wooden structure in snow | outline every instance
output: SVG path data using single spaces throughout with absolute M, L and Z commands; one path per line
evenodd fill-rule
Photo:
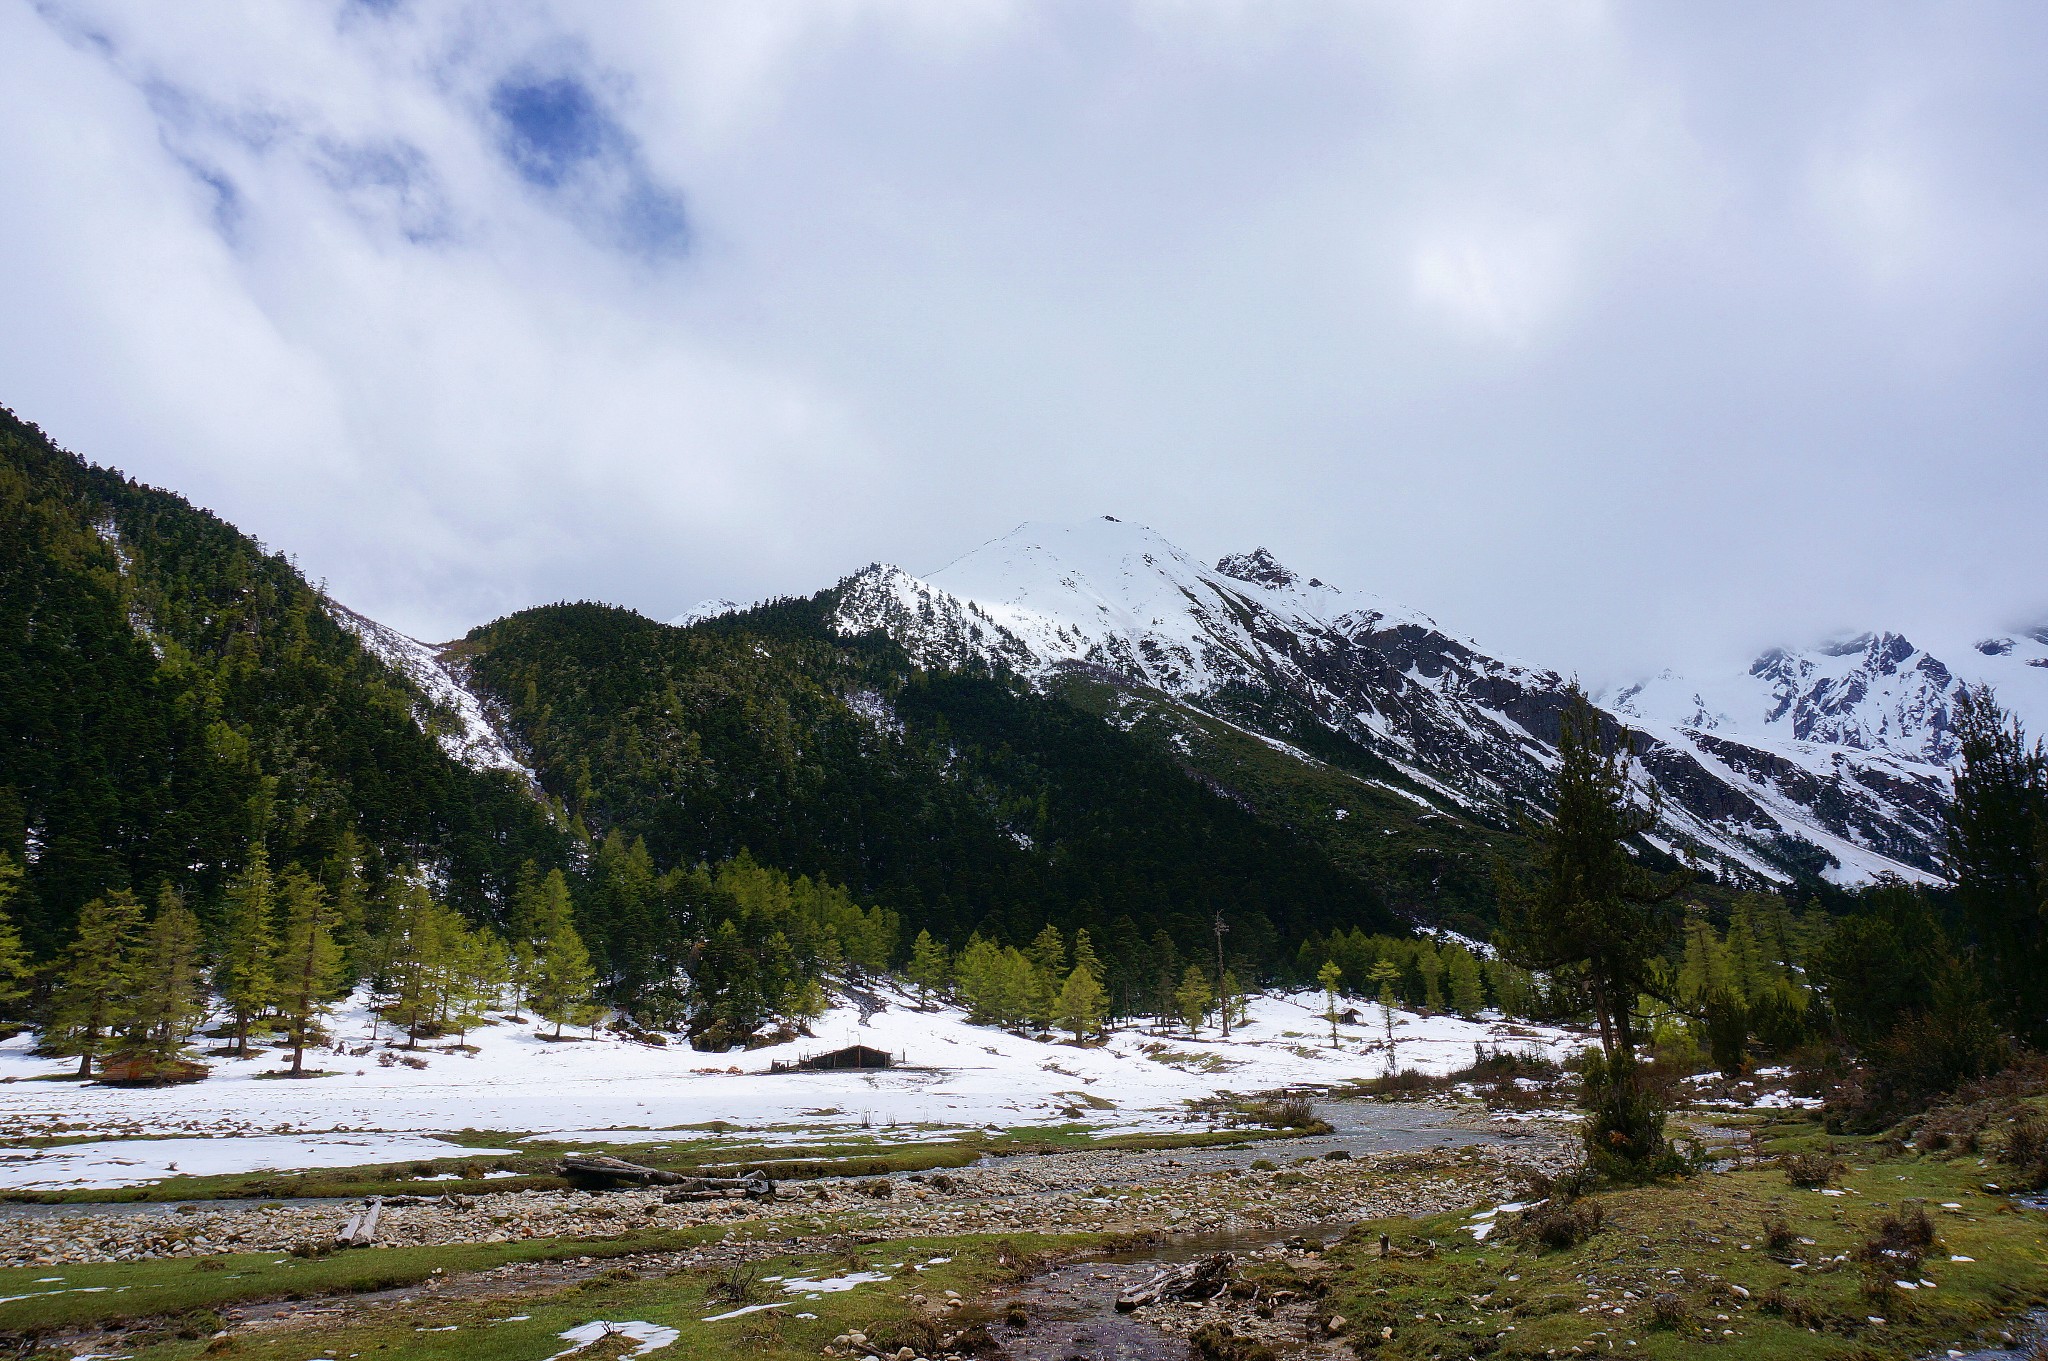
M 886 1051 L 856 1044 L 839 1049 L 786 1062 L 779 1060 L 771 1062 L 771 1072 L 858 1070 L 886 1069 L 895 1066 L 894 1057 Z

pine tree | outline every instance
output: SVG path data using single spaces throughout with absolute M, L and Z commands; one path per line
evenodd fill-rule
M 911 958 L 906 972 L 908 978 L 919 990 L 921 1004 L 929 1007 L 933 995 L 944 991 L 950 981 L 951 967 L 945 947 L 933 939 L 928 930 L 920 930 L 913 945 Z
M 85 905 L 80 911 L 73 937 L 60 959 L 44 1044 L 53 1054 L 79 1057 L 78 1078 L 91 1078 L 94 1061 L 109 1050 L 115 1030 L 124 1022 L 129 1002 L 134 995 L 135 941 L 142 922 L 142 908 L 129 892 L 116 891 Z
M 1477 1016 L 1484 1008 L 1485 1002 L 1480 969 L 1477 960 L 1470 951 L 1462 947 L 1453 947 L 1445 952 L 1451 1007 L 1460 1015 L 1468 1018 Z
M 1607 1056 L 1633 1064 L 1632 1010 L 1671 934 L 1671 922 L 1661 906 L 1683 889 L 1685 874 L 1655 875 L 1638 866 L 1627 850 L 1627 840 L 1654 825 L 1656 809 L 1635 806 L 1631 793 L 1631 761 L 1624 743 L 1610 747 L 1602 740 L 1598 716 L 1582 692 L 1574 687 L 1560 716 L 1559 765 L 1555 779 L 1553 821 L 1536 831 L 1542 850 L 1542 874 L 1533 889 L 1503 875 L 1501 882 L 1504 940 L 1516 963 L 1531 969 L 1573 972 L 1585 978 Z
M 1338 1024 L 1341 1017 L 1338 1007 L 1339 995 L 1343 974 L 1341 967 L 1332 960 L 1326 960 L 1317 973 L 1318 981 L 1325 994 L 1326 1006 L 1324 1017 L 1331 1026 L 1331 1047 L 1336 1048 L 1339 1044 Z
M 283 874 L 277 886 L 285 917 L 282 935 L 275 955 L 276 995 L 292 1049 L 291 1076 L 304 1076 L 303 1059 L 308 1042 L 316 1038 L 341 976 L 342 955 L 333 937 L 333 909 L 322 886 L 294 866 Z
M 1633 1176 L 1662 1165 L 1668 1150 L 1663 1137 L 1664 1109 L 1636 1071 L 1632 1010 L 1653 976 L 1673 929 L 1665 904 L 1683 888 L 1688 876 L 1681 872 L 1659 877 L 1636 864 L 1626 843 L 1652 826 L 1658 813 L 1654 786 L 1648 808 L 1634 804 L 1626 740 L 1610 746 L 1602 740 L 1599 716 L 1575 686 L 1560 717 L 1559 762 L 1555 778 L 1553 820 L 1538 831 L 1542 873 L 1533 888 L 1501 876 L 1503 943 L 1519 965 L 1584 980 L 1599 1027 L 1604 1061 L 1585 1080 L 1593 1112 L 1581 1133 L 1589 1158 L 1602 1168 Z
M 166 883 L 160 891 L 158 906 L 137 948 L 131 978 L 131 993 L 122 1016 L 123 1054 L 138 1059 L 143 1076 L 162 1077 L 180 1061 L 189 1038 L 209 1012 L 202 959 L 202 932 L 197 918 L 173 887 Z
M 22 866 L 5 852 L 0 852 L 0 1016 L 11 1017 L 30 992 L 29 981 L 33 973 L 33 963 L 8 907 L 19 893 L 24 877 Z
M 574 923 L 574 915 L 564 876 L 554 869 L 543 882 L 534 929 L 536 934 L 536 952 L 531 986 L 534 1009 L 544 1019 L 555 1022 L 555 1037 L 559 1039 L 564 1023 L 582 1024 L 592 1013 L 590 998 L 597 976 Z
M 1199 965 L 1189 965 L 1175 994 L 1179 1018 L 1187 1025 L 1191 1036 L 1198 1037 L 1200 1024 L 1214 1003 L 1215 995 L 1206 971 Z
M 2015 1033 L 2034 1046 L 2048 1046 L 2048 753 L 2039 741 L 2029 744 L 2020 723 L 2002 710 L 1987 688 L 1965 688 L 1953 712 L 1961 759 L 1947 816 L 1947 858 L 1957 898 L 1979 946 L 1993 995 Z
M 1093 972 L 1085 962 L 1072 968 L 1063 984 L 1057 1002 L 1059 1024 L 1073 1032 L 1075 1043 L 1080 1043 L 1097 1030 L 1102 1022 L 1107 998 Z
M 274 889 L 265 848 L 259 840 L 252 844 L 247 865 L 229 886 L 214 986 L 234 1017 L 237 1056 L 247 1057 L 249 1025 L 275 1000 L 276 988 L 273 965 L 276 940 L 272 918 Z

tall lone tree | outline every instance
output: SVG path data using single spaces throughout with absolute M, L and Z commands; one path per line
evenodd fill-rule
M 77 1077 L 91 1078 L 93 1063 L 111 1048 L 115 1031 L 124 1022 L 134 986 L 135 939 L 142 922 L 142 906 L 126 891 L 116 891 L 85 905 L 80 911 L 73 938 L 59 960 L 56 986 L 44 1039 L 52 1052 L 81 1059 Z
M 319 882 L 294 867 L 281 876 L 278 888 L 283 910 L 283 929 L 275 956 L 276 996 L 292 1049 L 291 1076 L 304 1076 L 303 1057 L 309 1040 L 315 1038 L 340 978 L 342 956 L 333 934 L 335 907 Z
M 160 1080 L 177 1068 L 190 1036 L 210 1011 L 202 955 L 203 942 L 199 920 L 168 883 L 161 890 L 157 909 L 137 947 L 132 974 L 132 995 L 123 1020 L 123 1054 L 136 1059 L 151 1078 Z
M 1598 716 L 1583 693 L 1573 686 L 1562 714 L 1552 822 L 1538 830 L 1542 873 L 1533 887 L 1501 875 L 1503 938 L 1509 957 L 1525 968 L 1575 975 L 1583 980 L 1592 999 L 1602 1041 L 1601 1062 L 1586 1072 L 1595 1110 L 1583 1134 L 1590 1154 L 1604 1167 L 1634 1172 L 1660 1164 L 1667 1150 L 1663 1135 L 1663 1110 L 1636 1074 L 1632 1012 L 1675 928 L 1666 904 L 1683 889 L 1687 874 L 1654 875 L 1635 861 L 1625 843 L 1654 824 L 1656 805 L 1640 806 L 1632 799 L 1626 738 L 1610 747 L 1602 738 Z
M 1991 989 L 2013 1031 L 2035 1047 L 2048 1046 L 2048 754 L 2038 740 L 2030 745 L 2018 721 L 2003 711 L 1988 688 L 1966 688 L 1952 712 L 1961 756 L 1947 819 L 1947 856 L 1957 895 L 1990 976 Z
M 1590 994 L 1607 1061 L 1633 1062 L 1632 1008 L 1653 977 L 1655 963 L 1673 936 L 1676 923 L 1664 906 L 1682 890 L 1689 876 L 1682 872 L 1659 876 L 1640 865 L 1630 853 L 1626 842 L 1655 825 L 1655 804 L 1640 806 L 1631 798 L 1631 762 L 1624 739 L 1611 746 L 1602 740 L 1599 717 L 1582 691 L 1572 687 L 1562 714 L 1552 822 L 1537 829 L 1542 870 L 1535 886 L 1501 876 L 1503 930 L 1509 958 L 1526 969 L 1569 972 L 1582 978 Z
M 274 885 L 265 848 L 259 840 L 252 845 L 247 865 L 228 888 L 214 985 L 233 1016 L 235 1027 L 235 1051 L 238 1057 L 247 1057 L 250 1024 L 275 1000 L 273 903 Z

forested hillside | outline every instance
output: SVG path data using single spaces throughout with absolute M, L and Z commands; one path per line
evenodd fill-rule
M 402 865 L 419 863 L 443 882 L 450 902 L 479 917 L 505 902 L 522 861 L 561 863 L 567 840 L 551 828 L 544 808 L 510 775 L 471 769 L 443 752 L 433 731 L 452 720 L 336 623 L 294 566 L 208 512 L 57 449 L 37 428 L 0 410 L 0 850 L 27 867 L 25 885 L 10 909 L 38 954 L 48 954 L 85 902 L 113 888 L 153 897 L 168 883 L 208 915 L 259 836 L 277 863 L 327 864 L 346 831 L 358 836 L 372 882 Z
M 909 935 L 922 928 L 958 945 L 974 932 L 1022 944 L 1046 925 L 1088 929 L 1110 959 L 1139 956 L 1158 932 L 1199 954 L 1217 910 L 1231 923 L 1230 954 L 1254 968 L 1284 962 L 1307 933 L 1393 922 L 1380 894 L 1308 841 L 1267 823 L 1189 775 L 1156 746 L 1059 699 L 983 671 L 923 672 L 879 634 L 845 640 L 827 628 L 828 601 L 789 601 L 683 629 L 659 624 L 625 610 L 583 603 L 530 610 L 473 632 L 461 645 L 478 683 L 502 702 L 529 746 L 543 785 L 594 833 L 641 838 L 658 867 L 728 859 L 744 849 L 764 863 L 846 885 L 858 899 L 899 913 Z

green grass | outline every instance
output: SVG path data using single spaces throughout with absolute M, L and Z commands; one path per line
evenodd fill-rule
M 216 1309 L 248 1301 L 376 1291 L 422 1282 L 434 1274 L 474 1271 L 511 1263 L 584 1256 L 601 1257 L 688 1248 L 726 1233 L 723 1225 L 680 1230 L 653 1231 L 606 1239 L 536 1239 L 523 1242 L 364 1249 L 302 1259 L 281 1251 L 219 1255 L 205 1258 L 162 1258 L 136 1262 L 0 1269 L 0 1297 L 27 1296 L 0 1303 L 0 1331 L 76 1326 Z
M 2000 1170 L 1980 1167 L 1976 1155 L 1955 1159 L 1892 1153 L 1878 1142 L 1850 1141 L 1835 1146 L 1850 1168 L 1837 1183 L 1841 1196 L 1793 1187 L 1777 1168 L 1756 1168 L 1597 1195 L 1604 1225 L 1575 1248 L 1548 1250 L 1504 1242 L 1505 1227 L 1483 1244 L 1465 1231 L 1471 1211 L 1419 1220 L 1392 1220 L 1361 1226 L 1333 1254 L 1341 1273 L 1328 1307 L 1347 1318 L 1348 1333 L 1388 1358 L 1445 1356 L 1562 1357 L 1600 1352 L 1661 1359 L 1695 1356 L 1703 1344 L 1730 1358 L 1908 1357 L 1963 1344 L 1981 1331 L 2009 1327 L 2026 1308 L 2048 1298 L 2048 1220 L 1979 1189 Z M 1917 1272 L 1869 1271 L 1855 1259 L 1882 1219 L 1917 1202 L 1924 1206 L 1939 1235 Z M 1825 1138 L 1811 1121 L 1777 1120 L 1758 1124 L 1767 1149 L 1819 1145 Z M 1435 1255 L 1380 1259 L 1377 1240 L 1382 1231 L 1398 1246 Z M 1795 1240 L 1774 1251 L 1767 1246 L 1765 1223 L 1781 1219 Z M 1677 1298 L 1676 1316 L 1661 1324 L 1651 1302 L 1661 1292 Z M 1908 1291 L 1875 1282 L 1923 1277 L 1937 1285 Z
M 744 1354 L 751 1361 L 787 1361 L 815 1357 L 833 1337 L 855 1327 L 878 1339 L 903 1330 L 918 1308 L 905 1297 L 916 1290 L 938 1299 L 949 1289 L 970 1297 L 1015 1278 L 1042 1253 L 1093 1246 L 1097 1238 L 1012 1235 L 999 1238 L 924 1236 L 864 1246 L 845 1254 L 786 1257 L 761 1262 L 759 1275 L 825 1277 L 857 1269 L 883 1269 L 892 1279 L 810 1299 L 782 1296 L 773 1282 L 758 1286 L 757 1304 L 789 1299 L 787 1306 L 708 1324 L 704 1319 L 735 1307 L 710 1295 L 720 1272 L 710 1268 L 636 1279 L 602 1277 L 549 1294 L 465 1301 L 426 1298 L 380 1310 L 372 1321 L 284 1335 L 237 1337 L 224 1352 L 208 1352 L 204 1339 L 163 1336 L 132 1351 L 135 1361 L 181 1361 L 201 1355 L 225 1355 L 257 1361 L 302 1361 L 315 1354 L 403 1357 L 412 1361 L 533 1361 L 561 1350 L 560 1332 L 597 1320 L 640 1321 L 677 1328 L 681 1339 L 665 1354 L 683 1358 Z M 947 1256 L 951 1262 L 913 1273 L 908 1266 Z M 616 1356 L 593 1347 L 592 1356 Z

